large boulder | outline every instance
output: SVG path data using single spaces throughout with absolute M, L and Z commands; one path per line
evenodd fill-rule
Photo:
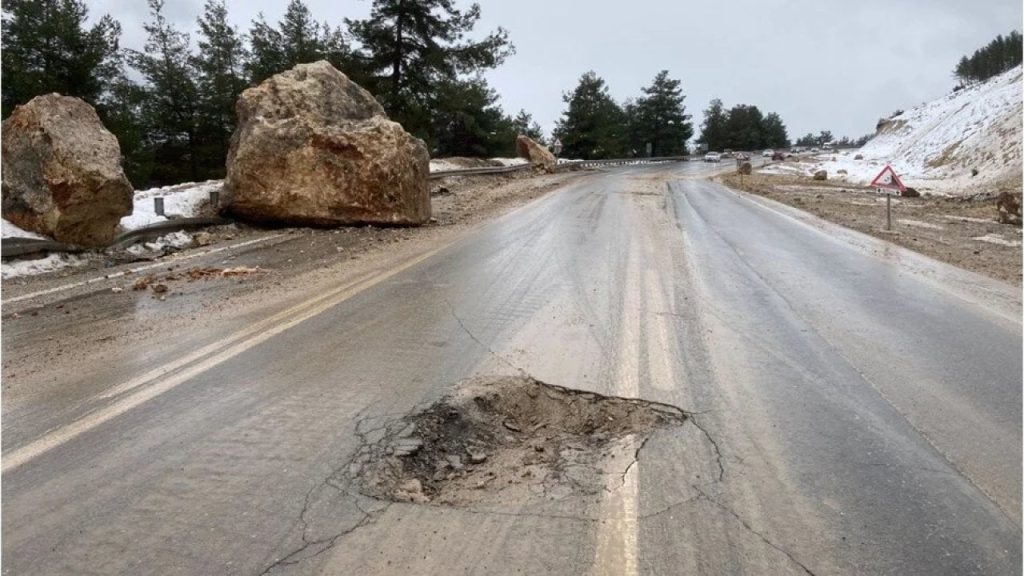
M 112 243 L 119 220 L 133 211 L 133 188 L 122 170 L 120 149 L 116 138 L 102 124 L 94 109 L 79 98 L 51 94 L 36 97 L 18 108 L 2 124 L 2 216 L 21 228 L 49 236 L 61 242 L 83 246 L 105 246 Z
M 744 175 L 750 175 L 752 172 L 752 165 L 750 161 L 743 161 L 738 164 L 737 169 L 737 173 Z
M 428 184 L 429 158 L 425 144 L 404 131 L 400 124 L 390 121 L 372 95 L 325 61 L 299 65 L 243 92 L 236 104 L 238 124 L 228 153 L 224 203 L 226 211 L 240 218 L 256 222 L 322 226 L 357 224 L 418 225 L 429 221 L 431 210 Z
M 517 155 L 522 158 L 529 160 L 531 164 L 538 168 L 548 172 L 553 172 L 557 164 L 556 157 L 544 146 L 525 135 L 517 135 L 516 144 Z
M 999 222 L 1005 224 L 1011 224 L 1020 225 L 1022 220 L 1021 215 L 1021 209 L 1020 194 L 1016 195 L 1008 192 L 1003 192 L 997 197 L 996 204 Z
M 822 181 L 827 180 L 827 170 L 818 170 L 813 173 L 812 179 L 816 181 Z

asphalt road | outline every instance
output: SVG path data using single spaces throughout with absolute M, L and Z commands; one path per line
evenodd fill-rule
M 3 457 L 3 571 L 7 574 L 944 574 L 1021 574 L 1021 312 L 1019 291 L 830 225 L 776 204 L 736 193 L 701 178 L 702 164 L 622 168 L 579 181 L 441 248 L 221 334 L 181 334 L 182 341 L 203 343 L 147 372 L 134 358 L 104 358 L 67 376 L 69 389 L 90 391 L 63 420 L 34 425 L 45 405 L 5 417 Z M 464 508 L 375 501 L 337 481 L 362 441 L 355 428 L 403 415 L 468 377 L 524 373 L 550 384 L 671 403 L 693 413 L 685 426 L 650 438 L 617 489 L 594 498 L 511 500 Z M 123 363 L 130 372 L 101 369 Z

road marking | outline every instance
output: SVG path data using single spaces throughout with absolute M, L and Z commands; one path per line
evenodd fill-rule
M 235 244 L 162 261 L 91 279 L 42 290 L 3 300 L 3 304 L 9 304 L 33 298 L 100 282 L 165 266 L 171 263 L 183 261 L 202 256 L 218 253 L 227 250 L 245 247 L 288 235 L 284 233 L 279 233 L 268 236 L 242 242 Z
M 624 477 L 622 486 L 607 496 L 602 502 L 592 574 L 602 576 L 635 576 L 638 572 L 638 550 L 639 530 L 638 511 L 640 462 L 636 461 Z M 616 375 L 616 389 L 612 392 L 621 396 L 635 398 L 639 397 L 640 353 L 641 275 L 638 268 L 639 255 L 634 235 L 630 241 L 624 278 Z M 633 455 L 637 448 L 636 436 L 631 434 L 624 438 L 623 443 Z
M 394 276 L 420 263 L 445 249 L 447 244 L 418 255 L 385 272 L 371 273 L 346 285 L 292 307 L 250 327 L 237 331 L 226 338 L 120 385 L 105 396 L 109 397 L 141 388 L 107 406 L 41 437 L 2 456 L 1 472 L 6 473 L 19 467 L 39 456 L 113 419 L 239 354 L 341 303 L 355 295 Z

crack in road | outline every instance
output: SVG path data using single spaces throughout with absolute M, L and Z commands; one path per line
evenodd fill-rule
M 804 564 L 797 559 L 793 554 L 775 543 L 762 533 L 756 530 L 744 519 L 729 507 L 708 495 L 699 485 L 691 485 L 699 494 L 698 498 L 703 498 L 728 514 L 732 517 L 746 530 L 757 537 L 763 542 L 770 547 L 784 555 L 789 560 L 800 568 L 803 572 L 809 576 L 816 576 L 814 572 Z
M 717 480 L 720 482 L 724 480 L 725 470 L 723 463 L 721 450 L 716 440 L 711 435 L 706 428 L 699 424 L 696 418 L 697 413 L 684 411 L 688 419 L 705 437 L 711 445 L 716 455 L 716 462 L 718 469 L 718 476 Z
M 514 370 L 522 377 L 530 378 L 529 373 L 516 365 L 506 357 L 498 353 L 492 348 L 477 337 L 467 326 L 463 318 L 458 315 L 454 306 L 450 300 L 443 296 L 442 299 L 446 304 L 450 314 L 462 330 L 479 346 L 487 352 L 493 357 L 510 368 Z

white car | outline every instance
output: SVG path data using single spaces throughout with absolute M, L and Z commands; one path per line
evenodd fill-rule
M 710 152 L 704 155 L 704 162 L 721 162 L 721 155 L 717 152 Z
M 774 152 L 772 149 L 767 149 L 762 151 L 762 157 L 770 158 L 773 156 Z

